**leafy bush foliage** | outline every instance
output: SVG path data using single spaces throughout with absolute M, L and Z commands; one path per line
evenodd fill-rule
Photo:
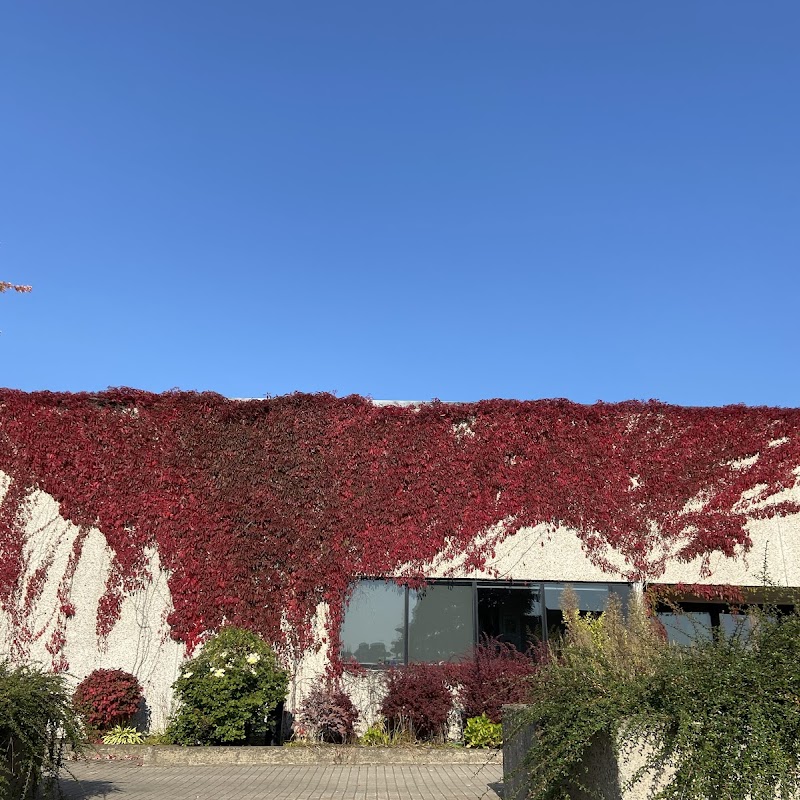
M 577 788 L 590 793 L 582 759 L 598 736 L 607 735 L 614 741 L 622 734 L 625 722 L 638 714 L 642 686 L 654 675 L 659 654 L 666 648 L 666 643 L 640 603 L 629 603 L 628 620 L 624 618 L 617 598 L 611 598 L 605 612 L 599 616 L 579 616 L 575 593 L 567 589 L 562 595 L 566 633 L 562 640 L 554 645 L 550 660 L 531 679 L 531 706 L 526 715 L 527 721 L 537 725 L 537 735 L 526 762 L 530 775 L 531 797 L 537 800 L 560 800 Z
M 198 656 L 184 664 L 178 679 L 173 685 L 180 706 L 166 732 L 174 744 L 239 744 L 266 731 L 269 716 L 285 698 L 288 684 L 288 674 L 280 667 L 273 649 L 256 634 L 230 625 L 223 628 L 207 642 Z
M 95 669 L 76 688 L 73 697 L 75 707 L 86 725 L 91 729 L 101 732 L 106 732 L 117 726 L 129 723 L 139 710 L 143 699 L 142 688 L 137 679 L 129 673 L 118 669 Z
M 43 776 L 45 792 L 54 797 L 57 792 L 57 778 L 63 759 L 63 746 L 68 745 L 80 753 L 84 745 L 80 728 L 63 676 L 43 672 L 36 668 L 23 666 L 13 667 L 5 662 L 0 662 L 0 800 L 27 800 L 34 797 Z
M 131 726 L 125 727 L 118 725 L 103 736 L 103 743 L 113 745 L 144 744 L 144 735 L 135 728 Z
M 464 718 L 478 717 L 484 713 L 493 723 L 501 723 L 501 705 L 526 702 L 530 691 L 530 678 L 546 655 L 546 650 L 521 653 L 512 644 L 485 637 L 474 649 L 470 656 L 455 666 L 452 675 L 458 686 L 458 698 L 463 710 Z
M 719 636 L 709 642 L 698 641 L 692 648 L 668 648 L 644 694 L 650 718 L 637 718 L 638 726 L 657 742 L 657 750 L 650 762 L 658 769 L 674 763 L 676 771 L 663 795 L 671 800 L 688 797 L 704 800 L 723 798 L 734 800 L 771 800 L 775 797 L 796 797 L 800 788 L 800 704 L 797 697 L 800 684 L 800 616 L 770 618 L 756 611 L 749 635 L 743 627 L 734 637 Z M 652 720 L 662 723 L 656 729 Z
M 374 723 L 367 730 L 359 739 L 359 744 L 367 746 L 388 746 L 391 742 L 391 738 L 386 729 L 385 721 L 381 721 Z
M 300 709 L 299 720 L 313 738 L 319 741 L 333 743 L 347 743 L 355 737 L 354 725 L 359 715 L 349 696 L 341 688 L 333 685 L 315 687 L 303 702 Z
M 468 718 L 464 730 L 464 742 L 467 747 L 477 748 L 494 747 L 499 747 L 502 743 L 502 725 L 499 723 L 494 723 L 485 713 L 478 716 Z
M 387 722 L 389 732 L 405 729 L 418 739 L 425 741 L 444 738 L 449 714 L 453 704 L 453 698 L 448 685 L 446 669 L 442 665 L 418 663 L 392 669 L 388 672 L 387 685 L 387 693 L 380 710 Z
M 720 634 L 687 648 L 666 644 L 641 608 L 632 603 L 627 623 L 614 605 L 598 618 L 580 618 L 575 610 L 566 612 L 567 634 L 555 658 L 533 677 L 534 701 L 526 721 L 537 725 L 537 735 L 526 763 L 533 800 L 553 800 L 566 797 L 578 787 L 591 795 L 592 778 L 582 760 L 593 742 L 604 740 L 623 751 L 646 744 L 646 763 L 631 779 L 635 783 L 650 773 L 665 781 L 654 797 L 671 800 L 690 797 L 694 800 L 763 800 L 796 796 L 800 786 L 800 712 L 797 699 L 800 682 L 800 616 L 771 617 L 756 611 L 735 635 Z

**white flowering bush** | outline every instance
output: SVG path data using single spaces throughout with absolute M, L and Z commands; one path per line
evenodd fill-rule
M 285 698 L 288 685 L 288 675 L 280 666 L 271 647 L 256 634 L 229 625 L 207 641 L 199 655 L 184 664 L 179 677 L 173 685 L 179 705 L 176 713 L 167 730 L 167 735 L 171 743 L 189 745 L 240 744 L 264 734 L 270 723 L 270 717 Z

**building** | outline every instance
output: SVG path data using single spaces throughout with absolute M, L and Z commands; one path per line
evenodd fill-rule
M 800 409 L 748 408 L 682 408 L 653 402 L 579 405 L 565 401 L 381 404 L 363 398 L 300 394 L 263 400 L 235 401 L 215 395 L 173 392 L 160 395 L 121 389 L 94 395 L 0 391 L 0 650 L 17 659 L 35 659 L 80 679 L 95 667 L 121 668 L 136 674 L 144 686 L 153 729 L 164 725 L 172 702 L 170 687 L 184 658 L 224 621 L 255 629 L 276 645 L 293 674 L 292 708 L 320 676 L 355 660 L 368 668 L 355 682 L 363 709 L 374 707 L 385 664 L 457 658 L 484 632 L 524 646 L 559 624 L 561 591 L 571 583 L 584 609 L 599 611 L 610 593 L 623 596 L 653 584 L 672 585 L 698 621 L 723 627 L 729 622 L 715 597 L 739 586 L 754 601 L 766 579 L 781 587 L 800 587 Z M 667 618 L 680 639 L 680 621 Z

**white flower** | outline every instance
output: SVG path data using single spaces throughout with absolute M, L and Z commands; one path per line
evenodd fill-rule
M 250 653 L 246 658 L 247 663 L 252 665 L 258 663 L 260 660 L 260 656 L 255 653 Z
M 225 669 L 218 668 L 213 670 L 212 671 L 212 675 L 215 677 L 223 677 L 225 673 Z
M 228 652 L 229 651 L 224 651 L 220 653 L 220 658 L 223 659 L 227 658 Z

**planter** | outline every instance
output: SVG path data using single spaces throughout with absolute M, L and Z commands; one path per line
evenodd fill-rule
M 583 762 L 587 775 L 591 776 L 592 788 L 596 794 L 590 795 L 576 788 L 570 790 L 570 800 L 587 800 L 591 797 L 606 800 L 645 800 L 664 786 L 670 774 L 665 775 L 657 782 L 647 775 L 630 789 L 623 791 L 623 786 L 645 762 L 646 752 L 644 748 L 636 745 L 622 752 L 616 752 L 609 737 L 597 736 L 588 749 Z M 505 800 L 524 800 L 528 797 L 529 785 L 525 759 L 535 739 L 535 729 L 533 725 L 525 722 L 525 705 L 503 706 L 503 760 Z
M 33 800 L 36 794 L 38 774 L 31 775 L 32 780 L 25 791 L 26 775 L 23 771 L 28 769 L 30 758 L 30 754 L 18 738 L 6 732 L 0 732 L 0 752 L 2 759 L 0 766 L 3 778 L 8 781 L 8 797 L 14 800 Z M 41 770 L 41 758 L 40 763 L 33 767 Z
M 185 766 L 245 764 L 306 765 L 318 764 L 323 765 L 345 764 L 360 765 L 408 764 L 413 765 L 460 764 L 477 765 L 501 762 L 501 751 L 446 747 L 405 747 L 401 746 L 375 747 L 352 745 L 306 745 L 275 747 L 183 746 L 161 745 L 99 745 L 87 751 L 87 756 L 108 759 L 126 759 L 138 761 L 145 766 Z

